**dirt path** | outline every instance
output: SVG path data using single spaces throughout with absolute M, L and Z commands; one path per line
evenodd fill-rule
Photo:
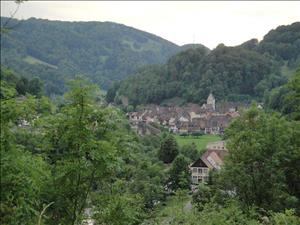
M 191 200 L 189 200 L 184 207 L 184 212 L 188 212 L 192 210 L 192 205 Z

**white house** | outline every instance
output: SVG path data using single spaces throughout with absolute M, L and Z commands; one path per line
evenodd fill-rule
M 218 142 L 214 142 L 207 145 L 207 149 L 206 151 L 200 158 L 190 165 L 190 169 L 192 174 L 192 183 L 195 184 L 203 183 L 207 183 L 209 178 L 209 171 L 212 170 L 220 170 L 224 162 L 224 158 L 228 153 L 224 141 L 220 141 Z
M 192 175 L 192 183 L 195 184 L 203 183 L 207 183 L 209 178 L 209 169 L 207 165 L 203 162 L 201 158 L 200 158 L 192 164 L 190 166 L 191 171 Z

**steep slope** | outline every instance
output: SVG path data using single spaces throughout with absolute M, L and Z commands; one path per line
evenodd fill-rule
M 246 42 L 239 46 L 233 47 L 227 47 L 221 44 L 211 51 L 207 51 L 203 48 L 197 48 L 189 49 L 174 56 L 164 66 L 156 67 L 148 67 L 140 71 L 135 75 L 122 82 L 117 84 L 108 91 L 107 100 L 118 102 L 126 97 L 130 104 L 134 105 L 152 103 L 160 104 L 175 97 L 180 98 L 186 102 L 191 102 L 200 103 L 204 102 L 209 92 L 213 92 L 218 100 L 243 101 L 249 101 L 253 99 L 262 100 L 263 96 L 270 90 L 285 83 L 288 77 L 283 72 L 283 68 L 292 71 L 299 63 L 300 51 L 290 50 L 299 48 L 300 34 L 300 30 L 299 23 L 295 23 L 289 26 L 280 27 L 268 33 L 260 43 L 254 39 Z
M 64 79 L 72 77 L 76 74 L 82 74 L 89 77 L 95 83 L 100 84 L 102 88 L 108 88 L 113 81 L 123 79 L 134 72 L 139 67 L 143 65 L 165 63 L 170 56 L 181 50 L 180 47 L 155 35 L 145 32 L 120 24 L 109 22 L 72 22 L 52 21 L 32 18 L 24 21 L 13 20 L 10 22 L 14 29 L 7 33 L 1 35 L 1 64 L 29 77 L 39 76 L 45 83 L 48 93 L 61 93 L 64 88 Z M 7 18 L 1 17 L 1 22 L 3 25 Z
M 281 83 L 280 75 L 274 72 L 280 69 L 275 62 L 268 58 L 256 52 L 241 48 L 235 47 L 219 46 L 208 54 L 200 49 L 190 49 L 171 57 L 167 64 L 162 66 L 149 66 L 139 72 L 134 76 L 130 77 L 119 84 L 119 88 L 113 88 L 108 92 L 109 102 L 113 99 L 117 101 L 124 96 L 128 98 L 130 104 L 136 105 L 140 104 L 153 103 L 159 104 L 168 99 L 178 97 L 183 99 L 187 102 L 203 103 L 210 92 L 213 92 L 217 99 L 236 101 L 243 100 L 248 100 L 254 97 L 262 96 L 264 87 L 259 86 L 260 82 L 268 79 L 273 72 L 273 81 Z M 114 94 L 110 93 L 114 90 Z
M 268 53 L 274 56 L 279 59 L 288 61 L 291 66 L 298 66 L 294 64 L 300 61 L 300 22 L 296 22 L 292 24 L 285 26 L 280 26 L 277 28 L 272 30 L 265 35 L 263 40 L 259 43 L 258 50 L 264 53 Z

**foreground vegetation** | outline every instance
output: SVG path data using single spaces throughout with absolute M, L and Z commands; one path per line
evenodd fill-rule
M 10 71 L 1 70 L 1 202 L 0 209 L 1 223 L 6 225 L 31 224 L 59 224 L 70 225 L 81 224 L 84 219 L 93 218 L 96 224 L 104 225 L 171 224 L 201 224 L 205 225 L 220 224 L 286 224 L 295 225 L 299 224 L 300 207 L 299 209 L 300 190 L 299 181 L 300 140 L 299 107 L 286 107 L 282 113 L 260 111 L 255 105 L 232 123 L 225 134 L 230 152 L 221 171 L 212 173 L 208 184 L 199 186 L 197 191 L 191 196 L 188 195 L 190 187 L 190 172 L 188 166 L 199 154 L 195 145 L 178 145 L 174 136 L 164 133 L 160 136 L 151 136 L 139 137 L 132 132 L 126 119 L 120 110 L 105 105 L 95 88 L 85 81 L 78 78 L 70 82 L 70 90 L 59 103 L 54 104 L 50 99 L 39 94 L 42 87 L 24 89 L 27 95 L 22 95 L 22 89 L 16 89 L 21 77 Z M 282 106 L 299 102 L 300 86 L 299 71 L 287 85 L 288 90 Z

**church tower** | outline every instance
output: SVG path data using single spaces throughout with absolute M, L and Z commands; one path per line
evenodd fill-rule
M 207 105 L 212 105 L 213 110 L 215 111 L 215 99 L 212 93 L 210 93 L 207 99 Z

